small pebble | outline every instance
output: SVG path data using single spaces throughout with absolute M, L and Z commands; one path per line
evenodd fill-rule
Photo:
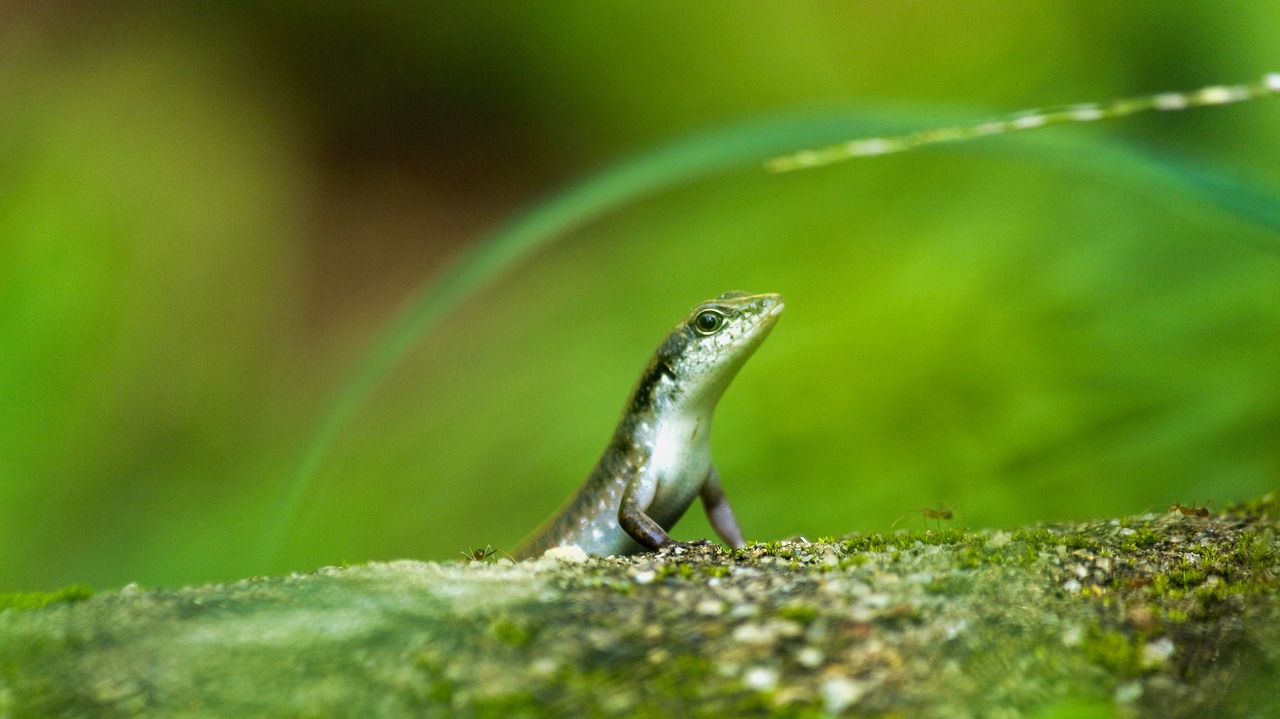
M 1011 535 L 1004 531 L 998 531 L 986 541 L 986 547 L 990 549 L 999 549 L 1009 544 L 1011 540 Z
M 718 616 L 724 612 L 724 605 L 722 601 L 711 599 L 707 599 L 699 602 L 695 607 L 696 613 L 705 616 Z
M 1064 631 L 1061 637 L 1062 644 L 1067 647 L 1077 647 L 1082 643 L 1083 637 L 1083 631 L 1078 627 L 1072 627 Z
M 838 714 L 857 702 L 866 691 L 859 683 L 845 677 L 832 677 L 823 682 L 820 689 L 824 704 L 828 712 Z
M 753 667 L 744 674 L 743 680 L 746 685 L 758 691 L 771 691 L 776 688 L 778 682 L 779 676 L 777 671 L 766 667 Z
M 822 651 L 814 647 L 804 647 L 796 653 L 796 662 L 802 666 L 811 669 L 816 668 L 824 662 L 825 656 Z
M 1134 702 L 1142 696 L 1143 690 L 1142 684 L 1138 682 L 1128 682 L 1117 687 L 1113 696 L 1115 702 L 1119 704 L 1128 704 Z
M 1175 649 L 1175 645 L 1171 639 L 1167 637 L 1163 637 L 1147 643 L 1143 648 L 1142 655 L 1142 664 L 1144 668 L 1153 668 L 1164 664 L 1172 655 Z
M 576 545 L 568 545 L 549 548 L 543 555 L 543 557 L 567 563 L 581 563 L 587 561 L 588 556 L 584 550 Z
M 777 640 L 777 635 L 766 626 L 757 624 L 743 624 L 735 629 L 732 635 L 733 640 L 740 643 L 761 646 L 767 646 L 772 644 Z

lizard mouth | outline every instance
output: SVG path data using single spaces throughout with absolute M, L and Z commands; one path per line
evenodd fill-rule
M 780 300 L 772 307 L 753 325 L 753 329 L 775 322 L 784 309 L 786 305 Z
M 757 343 L 761 341 L 769 332 L 783 310 L 785 306 L 780 300 L 756 320 L 745 332 L 745 336 L 753 338 L 752 342 Z

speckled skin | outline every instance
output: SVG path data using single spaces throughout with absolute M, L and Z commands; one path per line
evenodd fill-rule
M 711 460 L 709 441 L 711 421 L 717 402 L 736 373 L 768 334 L 784 306 L 780 295 L 731 292 L 697 305 L 686 318 L 674 327 L 660 345 L 635 386 L 612 439 L 593 471 L 569 501 L 514 552 L 516 559 L 536 557 L 555 546 L 577 545 L 587 552 L 606 556 L 654 550 L 675 543 L 667 533 L 699 495 L 717 534 L 732 547 L 743 546 L 743 536 L 723 493 Z M 712 329 L 708 314 L 717 317 L 719 326 Z

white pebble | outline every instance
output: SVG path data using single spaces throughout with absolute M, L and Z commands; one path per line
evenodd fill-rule
M 576 545 L 569 545 L 550 548 L 542 555 L 547 558 L 567 563 L 581 563 L 587 561 L 588 557 L 587 553 L 580 547 Z
M 762 646 L 772 645 L 777 640 L 777 634 L 766 626 L 748 623 L 737 627 L 732 634 L 733 640 L 740 643 Z
M 861 602 L 874 609 L 883 609 L 889 606 L 891 599 L 890 595 L 883 593 L 872 593 L 862 598 Z
M 543 678 L 549 678 L 554 676 L 560 667 L 558 662 L 554 659 L 545 657 L 534 660 L 530 665 L 530 671 L 535 676 Z
M 743 680 L 746 685 L 758 691 L 771 691 L 776 688 L 778 682 L 779 676 L 776 670 L 764 667 L 753 667 L 744 674 Z
M 1083 642 L 1083 631 L 1079 626 L 1069 628 L 1062 633 L 1061 640 L 1062 644 L 1067 647 L 1077 647 Z
M 1123 684 L 1117 687 L 1113 696 L 1114 701 L 1119 704 L 1126 704 L 1134 702 L 1142 696 L 1143 692 L 1143 688 L 1141 683 L 1136 681 Z
M 719 616 L 724 610 L 724 604 L 720 600 L 708 599 L 699 602 L 695 607 L 696 613 L 706 616 Z
M 822 651 L 814 647 L 805 647 L 796 653 L 796 659 L 797 663 L 804 667 L 812 669 L 821 665 L 825 661 L 825 656 Z
M 1143 648 L 1141 661 L 1144 668 L 1152 668 L 1157 667 L 1165 663 L 1172 655 L 1175 649 L 1173 641 L 1167 637 L 1163 637 L 1146 644 Z
M 832 677 L 822 683 L 820 690 L 827 711 L 833 714 L 838 714 L 857 702 L 865 692 L 865 688 L 853 680 L 843 677 Z
M 999 549 L 1009 544 L 1011 540 L 1011 536 L 1008 532 L 1002 531 L 998 531 L 986 541 L 986 547 L 990 549 Z

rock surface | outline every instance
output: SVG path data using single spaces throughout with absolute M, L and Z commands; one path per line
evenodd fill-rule
M 1268 498 L 1206 517 L 1176 513 L 992 532 L 951 529 L 754 545 L 732 553 L 711 545 L 627 558 L 590 558 L 570 552 L 519 564 L 499 559 L 451 565 L 406 561 L 324 569 L 312 573 L 169 591 L 136 589 L 0 612 L 0 717 L 261 716 L 387 717 L 484 716 L 836 716 L 988 717 L 1036 715 L 1087 716 L 1280 716 L 1280 503 Z

